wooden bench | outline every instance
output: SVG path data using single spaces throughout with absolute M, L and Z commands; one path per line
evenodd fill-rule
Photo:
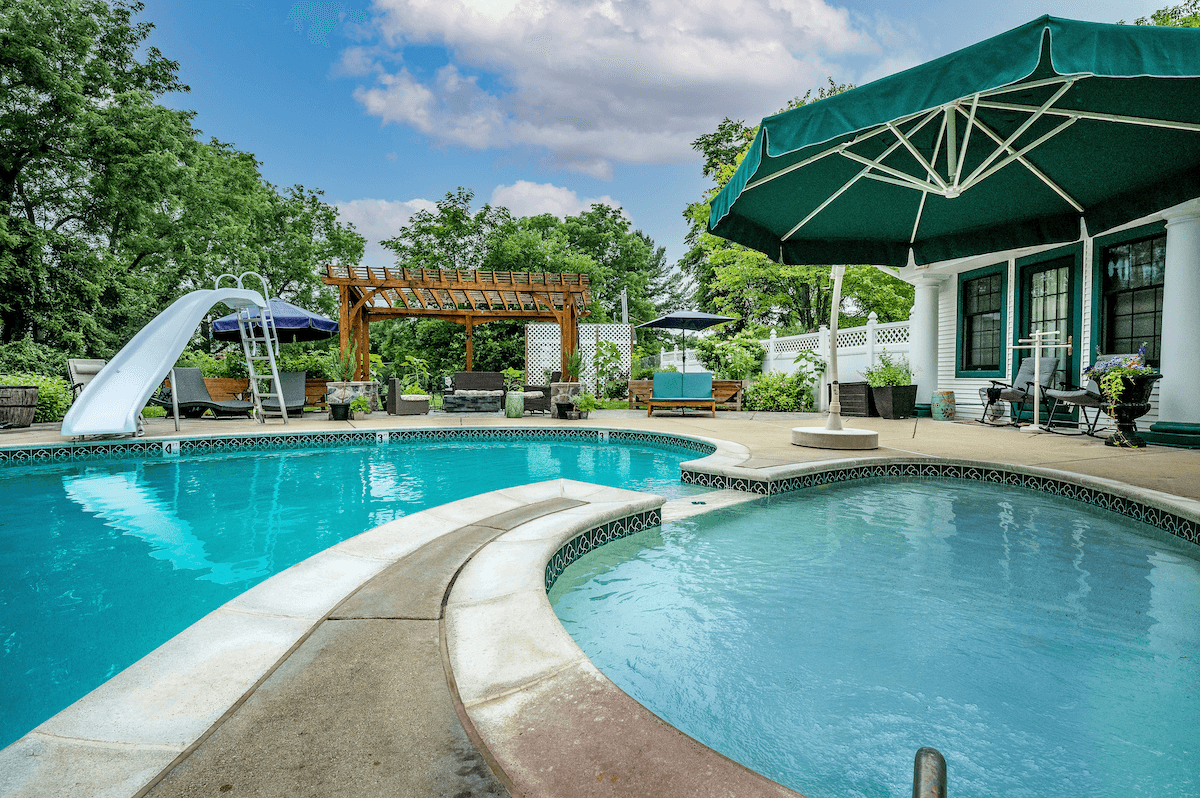
M 713 380 L 712 387 L 713 398 L 719 409 L 728 410 L 741 410 L 744 393 L 745 382 L 740 380 Z M 651 398 L 653 391 L 653 380 L 632 380 L 628 382 L 629 388 L 629 409 L 641 408 Z
M 693 407 L 708 408 L 715 419 L 716 402 L 713 397 L 712 382 L 712 374 L 700 373 L 687 374 L 671 372 L 659 372 L 654 375 L 652 394 L 647 401 L 647 416 L 652 415 L 654 408 Z

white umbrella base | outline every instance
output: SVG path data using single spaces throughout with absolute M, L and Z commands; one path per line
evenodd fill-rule
M 833 430 L 817 427 L 798 427 L 792 429 L 792 444 L 812 448 L 854 450 L 865 450 L 878 448 L 878 433 L 874 431 L 848 428 Z

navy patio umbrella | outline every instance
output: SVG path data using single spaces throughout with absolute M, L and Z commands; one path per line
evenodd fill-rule
M 683 371 L 686 372 L 686 330 L 699 331 L 716 325 L 735 320 L 735 318 L 694 311 L 677 311 L 637 326 L 641 328 L 679 329 L 683 331 Z
M 272 297 L 269 302 L 280 342 L 310 341 L 325 338 L 336 334 L 339 330 L 338 322 L 286 302 L 277 297 Z M 212 337 L 217 340 L 232 341 L 240 340 L 238 317 L 235 313 L 216 319 L 212 325 Z M 256 327 L 261 327 L 258 308 L 250 308 L 251 323 Z

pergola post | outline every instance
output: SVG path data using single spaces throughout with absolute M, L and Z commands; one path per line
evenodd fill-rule
M 464 320 L 464 324 L 466 333 L 465 360 L 465 370 L 469 372 L 473 371 L 473 323 L 471 317 L 467 316 Z

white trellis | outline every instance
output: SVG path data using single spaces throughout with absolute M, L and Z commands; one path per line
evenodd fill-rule
M 590 324 L 580 323 L 579 328 L 579 339 L 584 359 L 582 381 L 591 387 L 595 388 L 594 358 L 599 341 L 608 341 L 616 345 L 620 353 L 620 368 L 628 373 L 632 369 L 633 325 L 616 323 Z M 561 363 L 560 332 L 559 325 L 533 322 L 526 325 L 526 384 L 542 384 L 546 371 L 558 371 Z

